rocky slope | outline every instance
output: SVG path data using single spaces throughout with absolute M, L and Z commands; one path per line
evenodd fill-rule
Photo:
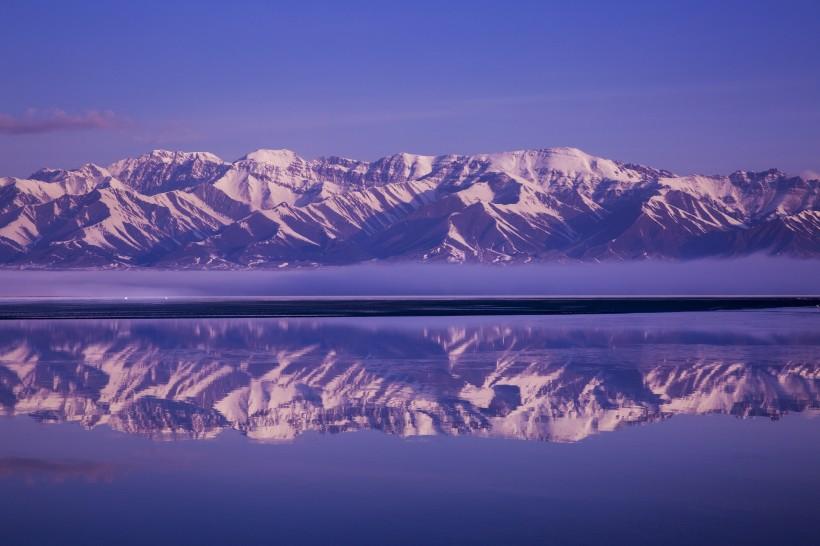
M 257 150 L 230 164 L 209 153 L 155 151 L 103 167 L 89 164 L 74 170 L 42 169 L 26 179 L 0 177 L 0 265 L 8 267 L 160 267 L 219 268 L 348 263 L 386 259 L 499 263 L 563 259 L 626 260 L 650 257 L 677 259 L 762 253 L 807 257 L 820 257 L 820 181 L 789 176 L 776 170 L 755 173 L 739 171 L 727 176 L 677 176 L 667 171 L 594 157 L 571 147 L 466 156 L 398 154 L 370 162 L 333 157 L 305 160 L 289 150 Z

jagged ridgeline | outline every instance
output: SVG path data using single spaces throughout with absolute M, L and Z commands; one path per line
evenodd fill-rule
M 594 157 L 571 147 L 489 154 L 427 156 L 398 154 L 370 162 L 334 157 L 306 160 L 287 150 L 258 150 L 230 164 L 212 154 L 157 151 L 102 167 L 90 163 L 74 170 L 43 169 L 26 178 L 0 178 L 0 265 L 7 267 L 108 267 L 221 268 L 350 263 L 383 260 L 507 263 L 556 260 L 627 260 L 647 258 L 685 259 L 712 256 L 739 256 L 757 253 L 803 257 L 820 257 L 820 182 L 787 175 L 779 171 L 737 172 L 727 176 L 677 176 L 668 171 Z

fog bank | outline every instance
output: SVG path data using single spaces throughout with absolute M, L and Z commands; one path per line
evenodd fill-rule
M 144 270 L 118 271 L 0 271 L 0 297 L 39 296 L 91 297 L 208 296 L 357 296 L 530 295 L 553 296 L 604 295 L 692 295 L 791 294 L 820 295 L 820 260 L 795 260 L 761 257 L 737 260 L 709 260 L 685 262 L 651 262 L 546 264 L 507 266 L 408 264 L 364 265 L 297 270 L 253 271 L 166 271 Z

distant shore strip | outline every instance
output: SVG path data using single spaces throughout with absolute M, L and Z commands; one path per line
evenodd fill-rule
M 723 311 L 799 307 L 815 307 L 820 313 L 820 296 L 714 297 L 677 297 L 667 297 L 503 298 L 410 298 L 316 299 L 237 298 L 109 299 L 62 299 L 0 300 L 0 320 L 61 319 L 249 318 L 282 317 L 358 317 L 552 315 L 643 313 Z

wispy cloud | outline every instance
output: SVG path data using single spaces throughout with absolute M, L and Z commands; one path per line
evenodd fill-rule
M 0 458 L 0 477 L 10 476 L 23 478 L 30 483 L 39 479 L 43 479 L 56 482 L 62 482 L 68 479 L 82 479 L 93 482 L 109 482 L 113 479 L 116 469 L 114 465 L 102 462 L 68 461 L 57 461 L 41 459 L 20 457 Z
M 820 180 L 820 172 L 812 170 L 806 170 L 801 173 L 801 174 L 804 179 L 811 180 L 816 180 L 814 179 Z
M 63 131 L 92 130 L 103 130 L 115 128 L 124 125 L 124 121 L 110 111 L 91 110 L 76 114 L 72 114 L 59 109 L 43 110 L 29 109 L 22 115 L 16 116 L 0 113 L 0 134 L 15 135 L 39 134 Z

